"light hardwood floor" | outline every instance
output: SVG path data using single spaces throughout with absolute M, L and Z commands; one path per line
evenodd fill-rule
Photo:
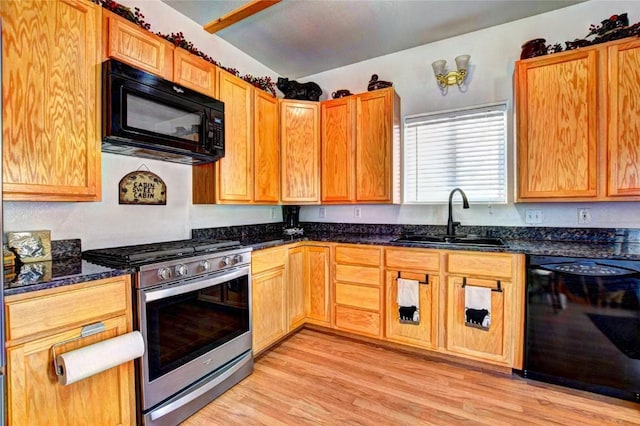
M 257 359 L 254 373 L 184 422 L 182 426 L 239 425 L 454 425 L 462 424 L 515 425 L 535 424 L 542 425 L 640 425 L 640 404 L 555 386 L 483 369 L 387 348 L 313 330 L 303 329 Z

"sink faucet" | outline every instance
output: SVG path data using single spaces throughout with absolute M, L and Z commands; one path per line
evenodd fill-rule
M 469 204 L 467 198 L 464 192 L 460 188 L 456 188 L 451 191 L 449 196 L 448 211 L 447 234 L 447 236 L 452 237 L 455 235 L 455 227 L 461 223 L 459 222 L 454 222 L 452 216 L 452 200 L 453 196 L 456 191 L 460 193 L 462 197 L 463 201 L 463 208 L 468 210 Z

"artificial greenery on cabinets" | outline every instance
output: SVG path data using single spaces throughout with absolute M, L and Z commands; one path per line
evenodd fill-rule
M 156 32 L 155 34 L 167 40 L 176 46 L 186 50 L 195 55 L 241 78 L 254 86 L 271 94 L 276 97 L 276 89 L 275 84 L 269 76 L 257 77 L 250 74 L 240 75 L 240 72 L 234 68 L 225 67 L 208 55 L 196 48 L 193 43 L 185 39 L 182 32 L 167 34 Z M 92 0 L 93 2 L 110 11 L 122 17 L 146 30 L 151 32 L 151 24 L 145 21 L 145 18 L 138 7 L 132 9 L 113 0 Z

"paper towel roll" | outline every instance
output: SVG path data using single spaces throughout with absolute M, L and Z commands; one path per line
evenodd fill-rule
M 57 362 L 62 374 L 58 376 L 59 383 L 63 385 L 68 385 L 137 358 L 144 354 L 144 344 L 142 336 L 139 330 L 106 340 L 75 350 L 61 354 L 56 357 Z

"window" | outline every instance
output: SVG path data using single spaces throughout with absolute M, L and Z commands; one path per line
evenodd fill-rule
M 404 203 L 443 203 L 448 201 L 450 191 L 457 187 L 463 189 L 471 203 L 507 203 L 506 148 L 507 140 L 506 103 L 491 105 L 432 114 L 424 114 L 405 117 L 404 129 Z

